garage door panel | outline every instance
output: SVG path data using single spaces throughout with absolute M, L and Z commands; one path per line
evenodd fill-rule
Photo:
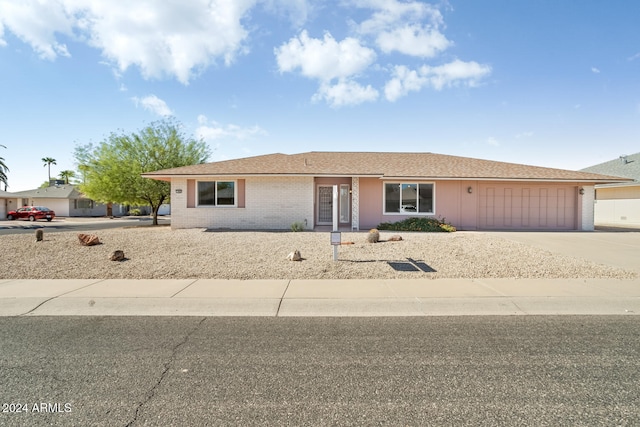
M 506 184 L 485 184 L 480 186 L 479 207 L 479 220 L 480 228 L 491 229 L 576 229 L 576 188 L 571 186 L 522 186 Z

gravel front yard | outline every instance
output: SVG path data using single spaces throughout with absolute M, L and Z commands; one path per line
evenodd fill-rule
M 56 279 L 121 278 L 142 279 L 157 278 L 285 279 L 466 278 L 635 278 L 636 273 L 597 264 L 589 261 L 559 255 L 481 232 L 423 233 L 381 232 L 381 242 L 374 244 L 366 243 L 367 232 L 342 233 L 342 241 L 355 244 L 339 246 L 339 261 L 334 262 L 329 233 L 313 232 L 231 232 L 196 229 L 172 231 L 169 227 L 138 227 L 94 232 L 103 244 L 89 247 L 80 245 L 76 232 L 45 232 L 43 242 L 35 242 L 35 234 L 2 235 L 0 242 L 0 279 Z M 127 259 L 121 262 L 110 261 L 110 256 L 116 250 L 123 250 Z M 288 261 L 286 256 L 297 248 L 304 259 L 298 262 Z M 384 241 L 394 234 L 400 234 L 404 239 L 398 242 Z

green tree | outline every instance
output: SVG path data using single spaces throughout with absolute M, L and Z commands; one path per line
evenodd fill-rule
M 59 173 L 59 178 L 65 181 L 65 184 L 69 184 L 69 182 L 71 178 L 75 178 L 76 175 L 74 171 L 70 170 L 64 170 Z
M 5 159 L 2 157 L 0 157 L 0 183 L 4 183 L 4 189 L 6 192 L 8 185 L 8 179 L 7 172 L 9 172 L 9 168 L 7 167 L 5 163 Z M 0 147 L 6 148 L 6 146 L 0 144 Z
M 147 205 L 152 208 L 153 224 L 157 226 L 157 216 L 160 205 L 169 202 L 170 186 L 168 182 L 142 178 L 142 173 L 164 169 L 203 163 L 209 158 L 210 151 L 204 141 L 188 137 L 181 131 L 181 126 L 171 119 L 165 119 L 151 124 L 137 133 L 128 134 L 122 133 L 112 133 L 106 140 L 95 146 L 91 144 L 75 148 L 74 156 L 83 177 L 83 182 L 80 186 L 80 190 L 89 197 L 101 203 L 116 203 L 130 205 Z
M 48 178 L 50 182 L 51 180 L 51 167 L 50 169 L 51 164 L 56 165 L 56 160 L 50 157 L 45 157 L 41 159 L 44 164 L 44 166 L 47 166 L 48 168 Z

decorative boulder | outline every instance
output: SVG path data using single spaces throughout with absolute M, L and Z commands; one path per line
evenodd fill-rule
M 380 235 L 378 230 L 376 229 L 371 229 L 368 234 L 367 237 L 367 242 L 370 243 L 376 243 L 379 241 Z
M 110 258 L 113 261 L 123 261 L 125 260 L 125 256 L 123 251 L 121 250 L 117 250 L 113 252 Z
M 287 259 L 291 261 L 301 261 L 302 259 L 300 251 L 296 249 L 292 252 L 288 254 Z
M 78 236 L 80 243 L 84 246 L 90 246 L 97 245 L 101 243 L 97 235 L 91 235 L 79 233 Z
M 403 240 L 401 236 L 399 235 L 395 235 L 391 236 L 388 240 L 389 241 L 401 241 Z

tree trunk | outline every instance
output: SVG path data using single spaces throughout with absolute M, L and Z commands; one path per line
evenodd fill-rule
M 108 204 L 107 202 L 107 214 L 106 212 L 107 217 L 112 217 L 113 215 L 113 205 L 110 201 Z
M 152 207 L 153 211 L 153 223 L 151 223 L 155 226 L 158 225 L 158 213 L 160 206 L 161 205 L 157 205 Z

